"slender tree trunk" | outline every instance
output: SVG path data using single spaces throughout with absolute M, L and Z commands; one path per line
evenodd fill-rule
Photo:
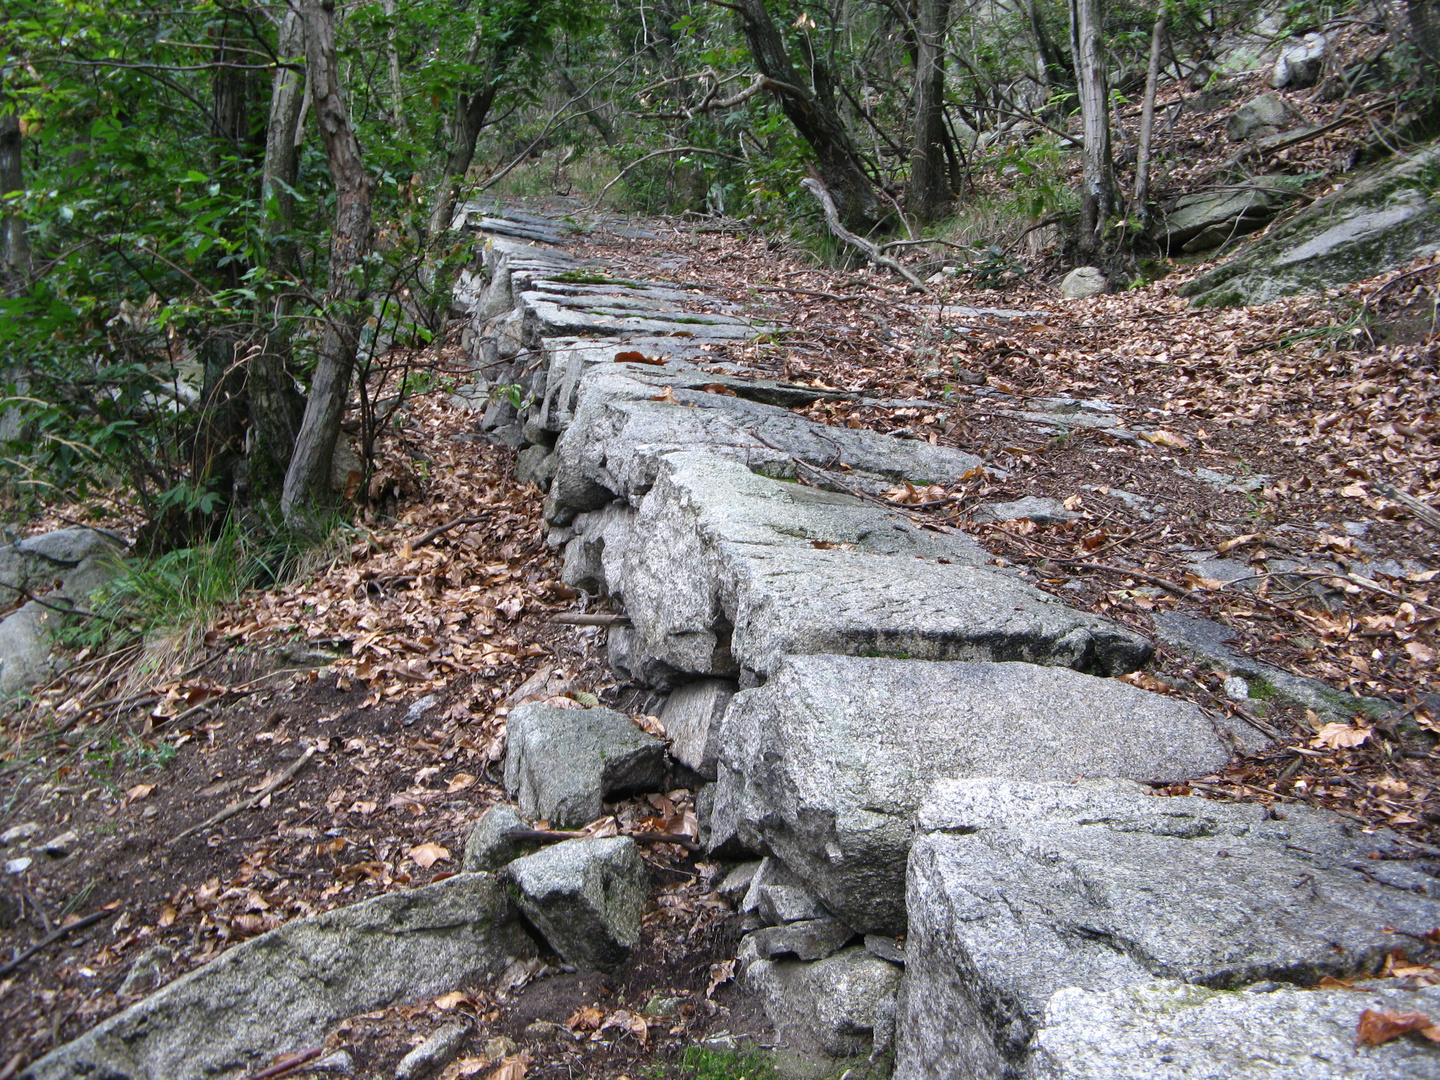
M 914 105 L 914 137 L 907 208 L 922 221 L 931 221 L 943 214 L 949 202 L 950 191 L 945 163 L 946 137 L 944 118 L 944 41 L 948 26 L 950 0 L 920 0 L 917 22 L 918 39 L 915 58 Z
M 1101 34 L 1100 0 L 1070 0 L 1071 40 L 1075 64 L 1083 127 L 1081 217 L 1077 248 L 1085 256 L 1098 251 L 1101 231 L 1115 214 L 1117 203 L 1110 140 L 1108 85 Z
M 795 73 L 790 56 L 763 0 L 736 0 L 735 9 L 740 12 L 742 25 L 749 49 L 760 73 L 785 88 L 772 90 L 785 114 L 816 154 L 816 164 L 822 180 L 834 199 L 842 222 L 850 229 L 863 234 L 884 217 L 876 191 L 863 167 L 863 161 L 848 132 L 834 110 L 802 87 Z
M 283 486 L 281 508 L 287 525 L 304 525 L 328 492 L 331 464 L 346 404 L 361 328 L 366 317 L 364 276 L 365 262 L 372 248 L 371 191 L 359 148 L 344 105 L 336 59 L 334 32 L 334 0 L 307 0 L 302 7 L 311 96 L 336 195 L 336 207 L 330 246 L 327 316 L 318 347 L 318 359 L 296 443 Z
M 477 141 L 498 90 L 498 74 L 505 61 L 504 55 L 495 55 L 489 74 L 482 84 L 467 92 L 463 90 L 457 93 L 455 114 L 451 122 L 451 142 L 443 172 L 436 191 L 436 200 L 430 217 L 428 232 L 432 243 L 439 241 L 450 226 L 459 192 L 474 157 Z M 477 61 L 481 44 L 478 32 L 472 39 L 468 50 L 467 63 L 473 65 Z
M 1153 26 L 1146 85 L 1138 136 L 1136 167 L 1133 195 L 1134 210 L 1144 219 L 1148 220 L 1149 185 L 1155 108 L 1165 33 L 1166 16 L 1162 7 Z
M 0 199 L 23 192 L 24 186 L 22 163 L 23 144 L 16 104 L 0 90 Z M 26 228 L 23 218 L 16 214 L 6 212 L 0 215 L 0 267 L 6 276 L 21 282 L 28 277 L 30 270 L 30 258 Z
M 403 133 L 406 128 L 403 104 L 403 91 L 399 58 L 396 42 L 397 37 L 395 23 L 396 8 L 395 0 L 383 0 L 382 8 L 388 23 L 386 33 L 386 50 L 392 102 L 392 119 L 397 130 Z
M 245 362 L 245 394 L 249 405 L 248 460 L 250 499 L 258 504 L 279 499 L 305 405 L 291 374 L 290 300 L 280 295 L 270 309 L 257 312 L 257 343 Z M 285 236 L 294 226 L 295 201 L 292 190 L 297 180 L 299 152 L 302 142 L 301 110 L 305 99 L 304 72 L 279 67 L 274 74 L 262 175 L 262 194 L 267 209 L 266 225 L 272 269 L 280 273 L 293 269 L 296 263 L 295 247 Z M 305 50 L 302 20 L 297 12 L 290 10 L 280 26 L 277 54 L 286 61 L 304 57 Z
M 615 146 L 615 136 L 613 127 L 602 113 L 591 101 L 587 92 L 581 90 L 575 83 L 567 70 L 562 67 L 557 67 L 557 80 L 563 92 L 573 99 L 585 110 L 583 114 L 609 148 Z
M 1406 6 L 1412 47 L 1416 55 L 1421 84 L 1432 93 L 1431 109 L 1435 108 L 1434 95 L 1440 91 L 1440 0 L 1407 0 Z

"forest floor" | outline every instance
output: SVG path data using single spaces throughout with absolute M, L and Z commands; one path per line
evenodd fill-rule
M 1234 632 L 1233 649 L 1376 702 L 1338 722 L 1294 706 L 1227 695 L 1223 673 L 1165 646 L 1136 683 L 1270 726 L 1279 740 L 1190 787 L 1207 797 L 1318 805 L 1406 838 L 1396 858 L 1440 844 L 1439 531 L 1393 491 L 1434 506 L 1440 491 L 1440 346 L 1428 321 L 1440 261 L 1323 296 L 1228 311 L 1191 311 L 1174 291 L 1199 265 L 1119 295 L 1069 302 L 1028 276 L 991 291 L 958 274 L 915 296 L 876 272 L 817 270 L 807 257 L 732 225 L 650 220 L 651 239 L 627 239 L 601 227 L 574 245 L 621 275 L 684 282 L 697 296 L 729 299 L 786 331 L 766 341 L 717 349 L 762 374 L 837 390 L 807 412 L 814 419 L 960 447 L 980 455 L 990 469 L 942 487 L 894 490 L 888 498 L 924 522 L 962 528 L 1063 600 L 1153 634 L 1155 613 L 1175 610 L 1218 621 Z M 6 717 L 0 755 L 0 830 L 33 821 L 42 841 L 72 833 L 31 868 L 0 881 L 0 1078 L 133 1001 L 119 989 L 138 956 L 160 946 L 169 978 L 282 921 L 453 874 L 474 820 L 503 795 L 498 776 L 507 710 L 522 698 L 587 695 L 635 716 L 652 712 L 656 702 L 603 667 L 600 631 L 548 621 L 577 603 L 543 537 L 540 492 L 511 478 L 512 452 L 477 437 L 477 415 L 454 406 L 443 389 L 412 401 L 382 447 L 386 501 L 360 516 L 314 573 L 235 605 L 189 647 L 152 642 L 148 674 L 117 683 L 118 659 L 80 654 L 65 676 Z M 730 980 L 736 922 L 713 889 L 722 868 L 675 845 L 646 845 L 656 891 L 639 950 L 614 978 L 562 971 L 553 957 L 443 999 L 354 1018 L 331 1037 L 363 1076 L 391 1076 L 397 1058 L 447 1018 L 473 1016 L 477 1032 L 444 1075 L 631 1077 L 677 1071 L 681 1047 L 766 1033 L 764 1020 Z M 691 790 L 616 805 L 596 832 L 692 830 Z M 1025 403 L 1062 398 L 1102 403 L 1129 439 L 1103 427 L 1060 431 L 1025 418 Z M 1077 516 L 1061 524 L 973 521 L 979 503 L 1051 495 Z M 1227 583 L 1195 571 L 1203 559 L 1295 561 L 1300 570 Z M 16 965 L 9 958 L 91 913 L 105 913 Z M 1004 321 L 945 312 L 951 304 L 1028 311 Z M 429 357 L 453 365 L 453 347 Z

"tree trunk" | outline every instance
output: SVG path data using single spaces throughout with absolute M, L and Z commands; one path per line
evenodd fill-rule
M 22 165 L 23 142 L 17 113 L 18 105 L 0 90 L 0 199 L 23 192 L 24 184 Z M 0 216 L 0 268 L 6 278 L 12 278 L 17 283 L 27 278 L 30 270 L 30 259 L 25 222 L 19 215 L 7 212 Z
M 382 8 L 387 20 L 386 47 L 392 104 L 391 114 L 394 125 L 399 132 L 404 133 L 406 126 L 403 105 L 403 91 L 398 51 L 396 44 L 397 35 L 394 22 L 396 11 L 395 0 L 383 0 Z
M 305 404 L 291 375 L 290 298 L 279 294 L 270 306 L 257 311 L 256 345 L 245 359 L 245 397 L 249 407 L 248 452 L 248 484 L 251 503 L 270 503 L 280 498 Z M 278 68 L 274 75 L 262 175 L 262 196 L 267 209 L 266 228 L 272 270 L 279 272 L 293 270 L 297 262 L 294 244 L 284 237 L 294 226 L 295 200 L 292 191 L 297 179 L 305 85 L 304 73 L 288 68 Z M 287 61 L 303 57 L 305 50 L 302 20 L 294 10 L 287 13 L 279 30 L 278 55 Z
M 1135 179 L 1133 193 L 1134 208 L 1143 220 L 1148 220 L 1149 184 L 1155 107 L 1165 34 L 1166 15 L 1162 7 L 1153 26 L 1148 71 L 1138 137 Z
M 498 90 L 498 71 L 504 60 L 503 56 L 496 56 L 489 76 L 483 84 L 468 92 L 463 90 L 457 93 L 455 114 L 451 122 L 452 139 L 446 162 L 436 193 L 436 200 L 430 217 L 428 230 L 431 243 L 437 243 L 450 226 L 459 192 L 473 159 L 479 134 L 483 127 Z M 467 63 L 473 65 L 477 60 L 481 44 L 478 32 L 472 39 L 468 50 Z
M 922 221 L 931 221 L 943 214 L 949 202 L 950 184 L 945 165 L 946 135 L 944 119 L 944 40 L 948 26 L 950 0 L 920 0 L 917 22 L 918 39 L 915 60 L 914 103 L 914 138 L 907 208 Z
M 606 118 L 591 101 L 587 92 L 581 90 L 574 82 L 568 71 L 561 66 L 557 70 L 557 80 L 563 92 L 565 93 L 585 110 L 583 114 L 609 148 L 615 146 L 615 134 L 612 126 Z
M 1410 31 L 1411 45 L 1415 52 L 1421 85 L 1431 92 L 1430 108 L 1435 109 L 1434 95 L 1440 91 L 1440 13 L 1438 0 L 1407 0 L 1406 8 Z
M 1070 0 L 1071 40 L 1079 92 L 1083 128 L 1081 216 L 1077 248 L 1082 255 L 1093 255 L 1100 247 L 1100 234 L 1115 214 L 1117 203 L 1110 142 L 1108 84 L 1101 35 L 1100 0 Z
M 331 238 L 326 319 L 318 347 L 318 359 L 294 451 L 284 481 L 280 507 L 287 525 L 304 526 L 328 493 L 332 459 L 346 404 L 361 328 L 366 317 L 364 270 L 372 245 L 371 192 L 358 144 L 346 112 L 337 69 L 334 35 L 334 0 L 306 0 L 302 8 L 310 90 L 336 196 L 336 207 Z
M 865 172 L 860 155 L 838 115 L 801 86 L 781 37 L 762 0 L 738 0 L 734 7 L 740 12 L 743 30 L 753 59 L 760 73 L 784 88 L 772 89 L 782 110 L 816 154 L 818 171 L 825 186 L 834 198 L 841 221 L 853 231 L 864 233 L 884 218 L 875 189 Z

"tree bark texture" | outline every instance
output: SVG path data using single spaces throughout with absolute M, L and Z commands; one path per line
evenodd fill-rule
M 304 98 L 305 76 L 292 68 L 280 67 L 274 72 L 262 175 L 262 194 L 267 202 L 273 197 L 278 205 L 278 218 L 268 221 L 267 230 L 271 235 L 287 231 L 293 226 L 295 202 L 292 191 L 297 179 L 300 146 L 300 120 Z M 303 58 L 305 50 L 302 20 L 298 13 L 292 9 L 285 16 L 280 29 L 277 46 L 278 55 L 284 60 Z
M 457 93 L 455 114 L 451 122 L 451 142 L 427 229 L 432 243 L 438 241 L 449 228 L 460 189 L 474 157 L 477 141 L 498 91 L 498 74 L 506 59 L 503 53 L 498 51 L 481 85 Z M 475 64 L 481 45 L 478 32 L 470 44 L 468 63 Z
M 1108 81 L 1101 35 L 1100 0 L 1070 0 L 1071 37 L 1081 109 L 1083 127 L 1081 217 L 1077 248 L 1084 255 L 1094 254 L 1099 247 L 1100 233 L 1115 213 L 1117 204 L 1110 141 Z
M 334 0 L 307 0 L 302 9 L 311 96 L 336 195 L 336 208 L 331 237 L 326 318 L 318 346 L 318 358 L 295 447 L 283 485 L 281 509 L 287 525 L 303 526 L 328 492 L 331 463 L 346 404 L 361 328 L 366 317 L 364 275 L 365 263 L 372 246 L 371 192 L 357 141 L 345 110 L 334 45 Z
M 1136 167 L 1133 195 L 1134 208 L 1143 219 L 1148 219 L 1149 182 L 1155 109 L 1165 33 L 1166 15 L 1162 8 L 1153 25 L 1148 70 L 1138 136 Z
M 835 201 L 842 222 L 857 233 L 867 231 L 884 217 L 873 185 L 864 170 L 860 155 L 838 115 L 800 85 L 780 34 L 765 5 L 764 0 L 739 0 L 734 6 L 741 14 L 742 27 L 750 52 L 760 73 L 784 87 L 772 89 L 783 112 L 816 154 L 818 173 Z
M 0 92 L 0 198 L 24 191 L 22 153 L 23 145 L 18 116 L 13 103 Z M 13 278 L 17 283 L 28 276 L 30 267 L 29 248 L 24 220 L 16 214 L 4 213 L 0 218 L 0 267 L 8 278 Z
M 388 23 L 386 33 L 386 52 L 392 102 L 391 112 L 393 121 L 397 130 L 404 132 L 406 127 L 403 103 L 403 90 L 395 24 L 396 5 L 394 0 L 383 0 L 382 9 Z
M 1407 0 L 1406 6 L 1412 47 L 1416 55 L 1421 84 L 1432 93 L 1431 110 L 1436 108 L 1434 96 L 1440 89 L 1440 0 Z
M 615 135 L 613 127 L 600 110 L 592 103 L 588 93 L 577 86 L 568 71 L 562 67 L 557 67 L 557 80 L 562 90 L 584 110 L 583 115 L 601 137 L 607 147 L 613 147 L 615 143 Z
M 949 203 L 951 186 L 946 167 L 946 134 L 944 112 L 944 41 L 949 22 L 950 0 L 920 0 L 917 22 L 914 94 L 914 137 L 907 208 L 923 221 L 931 221 L 943 214 Z

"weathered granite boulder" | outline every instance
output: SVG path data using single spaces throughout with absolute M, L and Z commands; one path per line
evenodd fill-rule
M 676 674 L 734 676 L 743 668 L 764 677 L 788 654 L 833 653 L 901 654 L 923 659 L 1023 660 L 1116 674 L 1136 669 L 1151 655 L 1148 642 L 1107 620 L 1075 611 L 1011 576 L 980 566 L 985 554 L 966 535 L 924 532 L 870 503 L 758 477 L 734 462 L 703 453 L 673 453 L 662 458 L 660 474 L 634 520 L 620 573 L 606 572 L 608 589 L 622 597 L 631 621 L 631 674 L 657 685 L 682 681 Z
M 610 971 L 622 964 L 639 940 L 640 920 L 647 898 L 647 873 L 635 842 L 628 837 L 570 839 L 511 862 L 506 872 L 519 889 L 518 904 L 526 916 L 558 953 L 573 965 Z
M 1301 89 L 1313 86 L 1318 82 L 1322 73 L 1328 43 L 1324 34 L 1311 32 L 1306 34 L 1302 39 L 1285 47 L 1281 52 L 1270 75 L 1270 85 L 1278 89 L 1282 88 Z
M 817 961 L 752 959 L 744 968 L 743 985 L 759 998 L 780 1039 L 791 1048 L 840 1058 L 872 1053 L 879 1042 L 882 1050 L 892 1039 L 896 993 L 903 969 L 870 954 L 859 944 Z
M 0 696 L 7 697 L 52 678 L 57 671 L 51 656 L 54 633 L 62 625 L 65 615 L 33 599 L 0 621 Z
M 937 1080 L 942 1077 L 1050 1076 L 1029 1064 L 1047 1001 L 1070 986 L 1093 994 L 1165 977 L 1220 990 L 1268 980 L 1310 985 L 1325 976 L 1375 972 L 1401 935 L 1411 951 L 1440 920 L 1437 880 L 1415 864 L 1368 859 L 1369 852 L 1389 846 L 1389 837 L 1365 835 L 1337 817 L 1288 805 L 1280 818 L 1262 806 L 1153 796 L 1142 788 L 1113 781 L 1078 784 L 1032 784 L 1013 779 L 943 781 L 921 808 L 908 870 L 907 978 L 900 1005 L 897 1080 Z
M 906 481 L 920 484 L 951 483 L 980 466 L 980 458 L 962 451 L 863 430 L 817 424 L 782 407 L 740 396 L 714 376 L 692 388 L 671 381 L 658 388 L 653 371 L 638 377 L 626 370 L 631 364 L 592 368 L 583 378 L 574 415 L 556 445 L 557 466 L 552 495 L 554 508 L 580 512 L 597 509 L 616 496 L 636 503 L 654 484 L 661 458 L 672 451 L 701 450 L 740 461 L 750 470 L 780 479 L 815 478 L 815 470 L 841 470 L 835 475 L 846 485 L 876 492 Z
M 1295 112 L 1284 99 L 1274 94 L 1265 94 L 1250 101 L 1236 110 L 1227 123 L 1227 136 L 1233 143 L 1275 134 L 1292 127 L 1299 118 Z
M 1125 683 L 1021 663 L 944 663 L 834 656 L 787 657 L 763 687 L 739 693 L 727 711 L 715 816 L 732 818 L 746 846 L 776 856 L 835 914 L 860 931 L 904 932 L 904 881 L 914 813 L 936 779 L 957 776 L 1071 781 L 1078 776 L 1118 776 L 1138 780 L 1174 780 L 1216 770 L 1231 756 L 1208 720 L 1194 705 L 1143 691 Z
M 1061 295 L 1068 299 L 1080 299 L 1102 294 L 1108 290 L 1108 282 L 1102 270 L 1092 267 L 1079 267 L 1067 273 L 1060 286 Z
M 513 471 L 516 479 L 522 483 L 533 483 L 543 491 L 549 489 L 557 467 L 557 460 L 552 450 L 542 445 L 532 445 L 520 451 L 517 455 Z
M 1260 186 L 1246 186 L 1242 188 L 1186 194 L 1177 200 L 1158 217 L 1152 229 L 1152 235 L 1168 254 L 1200 252 L 1253 232 L 1269 223 L 1287 200 L 1283 193 Z
M 1406 989 L 1384 982 L 1347 989 L 1302 989 L 1269 985 L 1245 991 L 1218 991 L 1168 979 L 1116 988 L 1059 990 L 1047 1003 L 1042 1026 L 1034 1038 L 1030 1076 L 1045 1080 L 1189 1080 L 1203 1076 L 1232 1080 L 1430 1080 L 1440 1074 L 1440 1048 L 1417 1037 L 1402 1038 L 1377 1047 L 1355 1046 L 1357 1020 L 1364 1010 L 1440 1017 L 1440 987 Z
M 994 521 L 1004 521 L 1027 518 L 1039 525 L 1061 524 L 1079 518 L 1078 514 L 1065 509 L 1060 500 L 1046 497 L 1028 496 L 1009 502 L 983 504 L 972 519 L 978 523 Z
M 499 973 L 512 959 L 533 955 L 534 945 L 514 921 L 504 889 L 487 874 L 462 874 L 420 889 L 387 894 L 359 904 L 292 922 L 237 946 L 35 1062 L 22 1075 L 30 1080 L 150 1080 L 203 1080 L 252 1072 L 269 1065 L 278 1051 L 296 1051 L 322 1041 L 334 1023 L 371 1009 L 442 994 Z
M 618 793 L 658 788 L 664 780 L 664 743 L 642 731 L 624 715 L 601 708 L 569 709 L 536 703 L 519 706 L 508 715 L 504 778 L 507 791 L 516 797 L 522 812 L 533 819 L 546 819 L 556 828 L 584 825 L 601 815 L 603 799 Z
M 763 927 L 747 937 L 760 958 L 769 959 L 791 956 L 806 961 L 816 961 L 832 955 L 849 943 L 855 936 L 853 929 L 841 921 L 832 917 L 822 917 Z
M 487 809 L 472 829 L 467 841 L 462 862 L 462 873 L 494 872 L 521 856 L 535 851 L 536 843 L 516 840 L 509 835 L 514 830 L 533 829 L 532 823 L 525 820 L 515 807 L 500 802 Z
M 1340 190 L 1310 205 L 1274 227 L 1231 260 L 1177 290 L 1202 307 L 1264 302 L 1285 295 L 1310 291 L 1315 292 L 1396 269 L 1440 249 L 1440 199 L 1435 198 L 1433 178 L 1440 166 L 1440 143 L 1433 142 L 1392 160 L 1365 169 Z
M 732 680 L 702 679 L 676 688 L 669 696 L 660 714 L 660 719 L 670 743 L 670 753 L 678 761 L 708 780 L 716 780 L 720 746 L 720 726 L 726 709 L 738 686 Z

